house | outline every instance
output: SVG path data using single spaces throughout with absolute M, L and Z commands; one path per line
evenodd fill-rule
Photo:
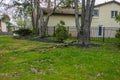
M 75 26 L 75 14 L 74 9 L 66 9 L 60 8 L 62 9 L 56 9 L 53 14 L 53 15 L 50 16 L 50 20 L 49 21 L 48 26 L 56 26 L 60 21 L 61 20 L 65 22 L 66 26 L 71 26 L 71 27 Z M 49 13 L 54 9 L 47 9 L 45 8 L 43 9 L 44 13 Z M 79 18 L 81 14 L 81 10 L 79 13 Z
M 61 20 L 64 21 L 66 26 L 69 27 L 69 32 L 74 36 L 76 36 L 77 33 L 75 25 L 75 14 L 74 9 L 56 9 L 54 13 L 53 14 L 52 16 L 51 14 L 48 24 L 49 28 L 48 26 L 48 33 L 50 34 L 54 34 L 53 30 L 54 32 L 54 26 L 56 26 Z M 47 12 L 48 14 L 49 10 L 46 10 L 44 9 L 45 14 Z M 79 11 L 79 19 L 81 15 L 81 11 Z
M 94 15 L 92 20 L 91 27 L 92 27 L 91 30 L 95 29 L 97 30 L 93 32 L 92 30 L 91 35 L 93 37 L 102 37 L 103 35 L 103 28 L 104 26 L 106 30 L 104 34 L 106 34 L 103 36 L 108 37 L 115 37 L 116 31 L 119 27 L 120 29 L 120 24 L 115 21 L 115 17 L 120 11 L 120 2 L 118 2 L 114 0 L 112 1 L 111 1 L 104 3 L 96 5 L 95 4 L 93 15 Z M 58 24 L 60 20 L 63 20 L 65 22 L 66 26 L 70 26 L 69 27 L 70 34 L 71 32 L 74 37 L 75 35 L 76 37 L 77 33 L 75 26 L 75 16 L 74 9 L 58 9 L 60 10 L 56 10 L 52 16 L 51 15 L 48 25 L 50 30 L 50 27 L 52 30 L 51 26 L 56 26 Z M 79 18 L 81 14 L 81 10 L 79 13 Z
M 98 31 L 97 30 L 98 34 L 91 33 L 93 37 L 94 36 L 98 36 L 101 37 L 104 35 L 102 34 L 106 34 L 103 36 L 108 37 L 115 37 L 116 31 L 119 27 L 120 29 L 120 24 L 115 21 L 115 17 L 120 13 L 120 2 L 118 2 L 114 0 L 112 1 L 110 1 L 105 3 L 99 4 L 94 7 L 94 9 L 93 16 L 94 14 L 92 21 L 92 25 L 91 23 L 92 27 L 97 27 Z M 105 32 L 103 31 L 103 27 L 105 27 Z
M 10 34 L 11 36 L 12 32 L 12 31 L 16 30 L 16 26 L 11 23 L 10 22 L 11 26 L 10 24 L 11 28 L 10 27 L 8 31 L 7 25 L 8 27 L 8 23 L 5 22 L 0 20 L 0 35 L 9 35 Z
M 5 26 L 7 26 L 5 22 L 2 22 L 0 19 L 0 32 L 7 32 L 7 27 Z
M 118 2 L 114 0 L 112 1 L 110 1 L 105 3 L 99 4 L 94 7 L 94 14 L 93 12 L 94 16 L 92 22 L 92 26 L 104 25 L 102 26 L 106 27 L 120 27 L 119 22 L 118 24 L 115 20 L 115 18 L 120 11 L 120 2 Z

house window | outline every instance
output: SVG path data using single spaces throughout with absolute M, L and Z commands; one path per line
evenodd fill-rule
M 99 9 L 98 11 L 97 9 L 93 11 L 93 15 L 95 16 L 99 16 Z
M 111 11 L 111 18 L 115 18 L 117 16 L 118 12 L 119 11 Z

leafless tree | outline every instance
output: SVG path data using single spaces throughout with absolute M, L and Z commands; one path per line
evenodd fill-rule
M 51 0 L 46 1 L 48 2 L 48 4 L 46 8 L 48 10 L 49 10 L 51 11 L 47 13 L 45 18 L 45 14 L 44 14 L 42 6 L 41 7 L 38 3 L 37 8 L 37 18 L 41 17 L 40 18 L 40 24 L 39 22 L 40 26 L 39 29 L 40 37 L 43 38 L 46 36 L 46 32 L 48 24 L 49 19 L 50 17 L 56 9 L 62 2 L 62 0 L 55 6 L 53 6 L 52 10 L 51 7 Z M 38 18 L 37 20 L 39 20 Z

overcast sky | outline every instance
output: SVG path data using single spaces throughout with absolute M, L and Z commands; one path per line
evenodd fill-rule
M 109 1 L 113 1 L 111 0 L 96 0 L 96 4 L 98 4 L 103 3 Z M 115 0 L 119 2 L 120 2 L 120 0 Z
M 103 3 L 109 1 L 113 1 L 111 0 L 96 0 L 96 4 L 98 4 Z M 9 0 L 5 0 L 3 1 L 10 2 L 10 0 Z M 115 0 L 118 1 L 120 2 L 120 0 Z M 0 0 L 0 1 L 1 1 L 2 0 Z

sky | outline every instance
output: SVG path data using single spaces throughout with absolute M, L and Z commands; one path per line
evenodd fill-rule
M 111 1 L 113 0 L 96 0 L 96 4 L 105 3 L 106 2 Z M 114 0 L 119 2 L 120 2 L 120 0 Z
M 96 0 L 96 4 L 105 3 L 103 2 L 112 1 L 110 0 Z M 8 3 L 9 2 L 11 1 L 9 0 L 3 0 Z M 120 2 L 120 0 L 115 0 L 118 1 Z M 2 0 L 0 0 L 0 1 L 1 1 Z

